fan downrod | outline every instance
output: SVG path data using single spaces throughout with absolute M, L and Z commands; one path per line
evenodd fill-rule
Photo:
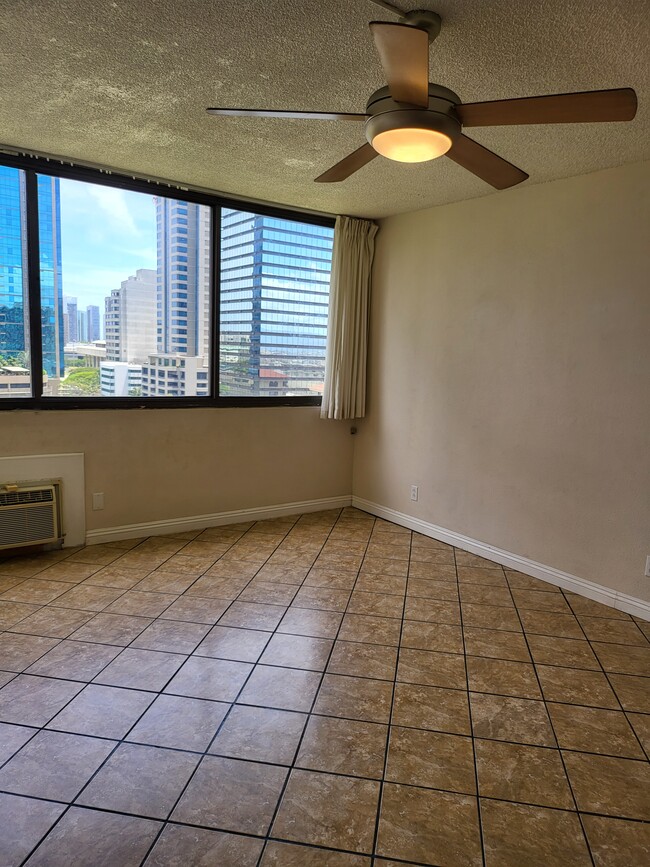
M 400 18 L 400 23 L 410 25 L 426 31 L 428 34 L 429 43 L 432 43 L 440 33 L 442 21 L 441 16 L 432 11 L 426 10 L 414 10 L 407 13 Z

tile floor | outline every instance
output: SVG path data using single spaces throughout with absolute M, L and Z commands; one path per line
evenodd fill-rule
M 650 863 L 650 624 L 358 511 L 345 509 L 5 560 L 0 565 L 0 816 L 0 865 L 103 867 L 214 865 L 218 867 L 391 867 L 413 865 L 625 867 Z

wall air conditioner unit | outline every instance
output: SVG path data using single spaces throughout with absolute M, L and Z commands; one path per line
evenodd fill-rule
M 0 552 L 6 549 L 39 545 L 61 541 L 63 537 L 60 505 L 61 479 L 37 482 L 0 483 Z

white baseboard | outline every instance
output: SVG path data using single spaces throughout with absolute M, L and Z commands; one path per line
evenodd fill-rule
M 247 521 L 262 520 L 290 515 L 351 506 L 352 496 L 342 496 L 282 504 L 252 509 L 244 509 L 210 514 L 168 519 L 106 528 L 87 531 L 85 544 L 90 545 L 146 536 L 168 534 Z
M 482 542 L 364 499 L 352 496 L 352 506 L 412 530 L 498 563 L 508 568 L 513 569 L 646 620 L 650 620 L 650 602 L 631 596 L 518 555 L 503 550 Z

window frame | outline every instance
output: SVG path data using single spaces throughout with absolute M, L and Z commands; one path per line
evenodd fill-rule
M 0 165 L 24 171 L 26 196 L 26 263 L 27 273 L 30 352 L 31 397 L 16 398 L 0 397 L 0 411 L 135 409 L 275 407 L 282 406 L 321 406 L 322 396 L 271 397 L 219 396 L 220 369 L 220 284 L 221 212 L 224 207 L 258 215 L 334 228 L 335 218 L 268 204 L 259 204 L 226 196 L 193 190 L 184 186 L 129 176 L 108 169 L 102 170 L 35 156 L 18 156 L 0 153 Z M 175 199 L 211 207 L 210 288 L 211 316 L 209 386 L 211 394 L 207 396 L 160 397 L 99 397 L 43 396 L 41 304 L 37 175 L 46 175 Z

